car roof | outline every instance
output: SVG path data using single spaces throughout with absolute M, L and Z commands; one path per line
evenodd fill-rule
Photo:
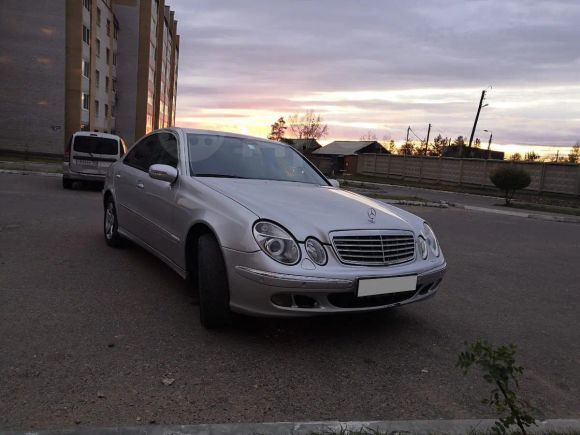
M 239 138 L 244 139 L 258 140 L 272 143 L 284 146 L 291 146 L 282 142 L 274 141 L 264 138 L 236 133 L 230 132 L 210 130 L 199 129 L 178 127 L 172 127 L 168 129 L 180 131 L 185 134 L 191 133 L 192 134 L 203 134 L 224 136 L 235 137 Z
M 98 137 L 111 139 L 120 140 L 120 137 L 117 135 L 99 132 L 82 131 L 78 131 L 74 133 L 74 136 L 83 136 Z

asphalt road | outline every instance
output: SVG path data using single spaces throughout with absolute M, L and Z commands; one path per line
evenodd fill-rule
M 439 295 L 428 301 L 372 315 L 290 320 L 240 318 L 232 330 L 209 333 L 199 325 L 198 309 L 183 281 L 162 263 L 135 246 L 120 251 L 106 247 L 101 234 L 102 212 L 99 190 L 63 191 L 58 178 L 0 174 L 0 429 L 20 429 L 118 425 L 307 420 L 418 419 L 494 417 L 480 401 L 489 389 L 475 372 L 465 378 L 454 365 L 464 342 L 483 337 L 497 344 L 518 344 L 517 359 L 526 369 L 521 392 L 538 410 L 537 417 L 580 417 L 580 280 L 580 225 L 535 220 L 450 209 L 414 208 L 434 226 L 447 256 L 449 270 Z M 164 385 L 162 378 L 176 379 L 171 385 Z

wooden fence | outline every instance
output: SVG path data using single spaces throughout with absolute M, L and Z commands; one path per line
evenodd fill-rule
M 362 154 L 358 156 L 357 173 L 371 175 L 403 179 L 435 184 L 452 184 L 476 186 L 493 186 L 488 175 L 499 166 L 512 165 L 525 169 L 530 175 L 532 180 L 530 185 L 526 190 L 541 192 L 549 192 L 576 195 L 580 195 L 580 165 L 574 164 L 554 163 L 521 162 L 494 160 L 407 156 L 382 154 Z

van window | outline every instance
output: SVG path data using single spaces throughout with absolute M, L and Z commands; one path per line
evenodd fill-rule
M 118 155 L 118 142 L 114 139 L 91 136 L 76 136 L 74 140 L 74 145 L 73 147 L 74 151 L 85 153 L 105 155 Z

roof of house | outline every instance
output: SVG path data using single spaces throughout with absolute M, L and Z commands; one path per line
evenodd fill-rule
M 368 146 L 379 142 L 376 141 L 334 141 L 313 152 L 314 154 L 333 155 L 353 155 L 362 149 Z
M 299 151 L 307 150 L 308 151 L 314 150 L 320 148 L 321 146 L 316 139 L 301 139 L 283 138 L 282 141 L 283 142 L 290 145 L 294 148 Z

